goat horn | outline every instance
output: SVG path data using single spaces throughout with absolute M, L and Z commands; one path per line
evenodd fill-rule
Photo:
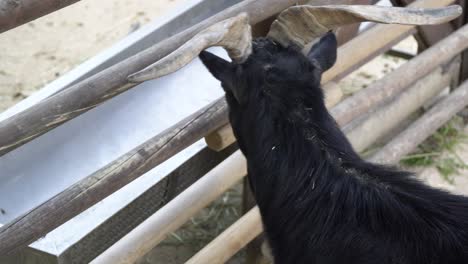
M 286 47 L 292 44 L 294 44 L 302 48 L 316 38 L 321 36 L 327 32 L 341 26 L 349 24 L 367 21 L 389 24 L 424 25 L 438 24 L 450 21 L 462 14 L 462 8 L 457 5 L 441 8 L 413 8 L 391 7 L 364 5 L 345 5 L 323 6 L 308 6 L 304 5 L 291 7 L 282 12 L 273 23 L 267 36 Z
M 129 82 L 137 83 L 152 79 L 158 78 L 174 72 L 188 64 L 200 54 L 200 52 L 209 47 L 216 46 L 221 46 L 225 48 L 232 60 L 240 63 L 245 61 L 252 52 L 252 36 L 247 13 L 242 13 L 238 15 L 215 24 L 202 31 L 196 35 L 189 41 L 164 58 L 140 71 L 127 77 Z

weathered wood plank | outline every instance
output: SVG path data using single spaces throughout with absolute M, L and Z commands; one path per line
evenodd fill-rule
M 0 2 L 0 33 L 4 32 L 11 29 L 48 14 L 70 5 L 79 1 L 80 0 L 43 0 L 39 1 L 35 0 L 4 0 Z
M 227 105 L 223 98 L 199 111 L 129 152 L 103 168 L 73 185 L 54 197 L 24 215 L 19 217 L 0 228 L 0 256 L 19 250 L 85 210 L 161 163 L 216 129 L 222 124 L 227 123 Z
M 205 141 L 210 149 L 217 151 L 220 151 L 234 143 L 236 140 L 233 133 L 232 128 L 230 124 L 226 124 L 219 129 L 205 136 Z
M 121 263 L 129 264 L 133 263 L 148 252 L 161 241 L 171 232 L 175 231 L 193 216 L 197 212 L 206 206 L 241 179 L 247 174 L 247 168 L 245 159 L 239 150 L 221 163 L 198 181 L 183 192 L 164 207 L 146 220 L 134 229 L 123 238 L 90 263 L 96 264 Z
M 201 30 L 213 24 L 243 12 L 248 13 L 252 24 L 262 21 L 288 7 L 302 1 L 292 0 L 281 0 L 273 2 L 269 0 L 247 0 L 233 6 L 145 50 L 95 75 L 72 86 L 61 92 L 46 99 L 18 114 L 0 122 L 0 156 L 22 145 L 73 118 L 91 109 L 105 101 L 137 85 L 126 81 L 127 76 L 148 66 L 173 51 L 191 38 Z M 330 1 L 323 0 L 318 3 L 329 3 Z
M 159 135 L 85 179 L 74 185 L 25 215 L 0 228 L 0 255 L 20 249 L 91 206 L 134 179 L 210 132 L 227 122 L 225 100 L 220 100 L 214 105 L 178 124 L 169 130 Z M 124 66 L 139 67 L 143 65 L 136 57 L 154 56 L 164 54 L 152 48 L 124 62 L 77 85 L 74 89 L 65 91 L 45 101 L 54 103 L 70 102 L 65 108 L 70 109 L 76 106 L 84 109 L 67 114 L 52 122 L 51 127 L 65 121 L 94 106 L 92 102 L 100 102 L 120 92 L 119 86 L 130 71 Z M 39 118 L 33 118 L 35 114 L 34 109 L 48 109 L 53 117 L 60 109 L 56 106 L 49 109 L 47 104 L 39 104 L 38 108 L 31 109 L 13 118 L 20 123 L 4 123 L 0 124 L 0 141 L 2 141 L 2 132 L 7 134 L 8 129 L 2 131 L 2 124 L 4 128 L 11 126 L 21 129 L 21 123 L 30 120 L 34 126 L 51 119 L 46 118 L 38 123 Z M 163 46 L 165 51 L 170 51 L 169 43 L 175 43 L 188 36 L 184 35 L 171 42 L 165 41 Z M 83 96 L 83 86 L 90 94 L 84 97 L 85 102 L 73 102 L 77 97 Z M 97 94 L 105 97 L 95 101 Z M 251 1 L 245 1 L 244 4 L 255 4 Z M 146 64 L 154 61 L 146 58 Z M 263 12 L 257 19 L 267 15 Z M 221 14 L 229 14 L 233 10 Z M 44 133 L 49 127 L 39 133 Z M 117 72 L 120 68 L 124 72 Z M 220 19 L 217 15 L 216 19 Z
M 416 32 L 416 27 L 412 26 L 392 25 L 376 25 L 359 35 L 351 41 L 341 47 L 338 52 L 338 61 L 330 70 L 324 73 L 323 80 L 325 82 L 332 80 L 337 80 L 342 78 L 362 65 L 369 61 L 376 56 L 388 50 L 393 46 L 405 38 Z M 448 5 L 453 3 L 455 0 L 419 0 L 408 6 L 413 7 L 439 7 Z
M 353 146 L 356 151 L 361 152 L 370 146 L 376 141 L 390 132 L 428 101 L 439 94 L 444 88 L 449 87 L 455 76 L 459 75 L 455 73 L 458 72 L 460 64 L 458 60 L 447 65 L 442 65 L 428 75 L 419 80 L 413 85 L 401 93 L 389 102 L 381 105 L 377 108 L 367 112 L 365 116 L 359 117 L 342 129 L 347 135 L 348 139 L 353 142 Z M 384 123 L 382 120 L 386 120 Z
M 81 239 L 80 242 L 67 249 L 60 257 L 63 263 L 88 263 L 120 239 L 146 219 L 168 203 L 233 153 L 238 147 L 233 145 L 220 152 L 213 151 L 207 147 L 204 148 L 150 188 L 141 195 Z
M 217 263 L 224 263 L 232 257 L 237 252 L 241 249 L 250 241 L 257 237 L 262 232 L 263 228 L 260 219 L 259 207 L 255 206 L 237 221 L 211 242 L 194 256 L 188 260 L 185 264 L 194 264 Z
M 445 63 L 464 50 L 468 47 L 468 26 L 464 26 L 451 35 L 425 51 L 418 56 L 403 65 L 391 73 L 379 80 L 375 82 L 367 88 L 346 99 L 342 102 L 332 109 L 331 113 L 337 117 L 337 121 L 341 126 L 346 124 L 359 115 L 364 113 L 376 105 L 383 100 L 390 98 L 397 94 L 422 77 L 426 75 L 439 65 Z
M 415 31 L 415 27 L 396 25 L 376 25 L 343 45 L 338 50 L 338 60 L 335 66 L 328 71 L 324 73 L 322 80 L 325 84 L 324 89 L 330 96 L 326 96 L 327 100 L 327 106 L 331 107 L 341 99 L 342 94 L 335 94 L 342 92 L 336 89 L 331 80 L 337 81 L 364 64 L 387 49 Z M 231 130 L 227 127 L 220 131 L 216 131 L 209 135 L 207 143 L 213 149 L 221 149 L 231 144 L 235 140 Z M 402 84 L 406 86 L 398 89 L 390 90 L 386 97 L 392 97 L 415 81 L 428 73 L 439 64 L 426 65 L 429 69 L 418 77 L 410 74 L 406 75 L 407 81 Z M 455 0 L 447 0 L 443 1 L 435 0 L 422 0 L 416 2 L 411 5 L 413 7 L 434 7 L 448 5 Z M 351 119 L 373 107 L 378 102 L 383 99 L 379 97 L 375 102 L 371 97 L 367 105 L 362 105 L 364 110 L 358 111 L 354 115 L 351 111 Z M 352 106 L 345 106 L 344 110 L 342 105 L 338 105 L 333 111 L 347 112 L 350 107 L 354 106 L 355 100 L 363 99 L 358 96 L 357 98 L 351 97 L 346 102 Z M 385 85 L 392 85 L 381 81 L 371 85 L 368 89 L 376 89 L 381 90 L 386 89 Z M 437 56 L 437 50 L 432 50 L 430 56 Z M 349 120 L 342 121 L 338 120 L 339 124 L 346 124 Z M 410 66 L 405 65 L 405 67 L 413 67 L 419 62 L 415 62 Z M 396 78 L 397 74 L 393 73 L 391 78 Z M 404 72 L 404 70 L 398 69 L 397 72 Z M 447 61 L 452 58 L 448 55 Z M 457 52 L 450 55 L 455 56 Z M 379 85 L 385 88 L 378 88 Z M 346 120 L 346 115 L 342 117 Z
M 136 85 L 126 81 L 127 76 L 144 68 L 165 56 L 187 41 L 197 33 L 208 26 L 242 12 L 248 12 L 252 24 L 258 23 L 279 12 L 292 4 L 299 4 L 306 1 L 282 0 L 272 2 L 268 0 L 246 0 L 225 10 L 218 14 L 193 26 L 192 27 L 161 42 L 87 79 L 82 81 L 18 114 L 0 122 L 0 156 L 22 145 L 73 118 L 80 115 L 107 100 L 135 86 Z M 452 0 L 419 0 L 416 5 L 431 7 L 447 5 Z M 313 2 L 318 5 L 341 3 L 341 0 L 318 0 Z M 386 28 L 384 36 L 391 35 L 392 31 Z M 362 46 L 348 54 L 353 54 L 360 50 L 365 50 Z M 402 34 L 399 30 L 400 36 L 412 33 L 406 29 Z M 368 59 L 370 51 L 360 55 Z M 376 40 L 386 39 L 381 37 Z M 329 78 L 325 74 L 324 79 Z M 347 66 L 342 67 L 348 70 Z
M 370 160 L 389 163 L 395 163 L 406 154 L 413 150 L 439 127 L 449 120 L 455 114 L 468 104 L 468 82 L 465 82 L 447 98 L 435 106 L 403 133 L 395 138 L 385 147 Z M 246 215 L 232 225 L 224 232 L 212 241 L 194 256 L 186 263 L 194 264 L 199 263 L 211 263 L 213 259 L 225 261 L 235 254 L 244 245 L 259 235 L 263 230 L 261 223 L 261 218 L 257 206 Z M 261 229 L 257 229 L 260 225 Z
M 445 24 L 430 26 L 425 26 L 417 27 L 418 32 L 415 36 L 418 41 L 419 45 L 419 50 L 421 51 L 433 45 L 442 39 L 450 35 L 455 30 L 454 26 L 450 23 L 445 23 Z M 396 6 L 407 6 L 415 2 L 417 0 L 390 0 Z
M 393 139 L 371 158 L 371 161 L 382 163 L 395 163 L 399 161 L 399 159 L 408 154 L 412 151 L 421 143 L 456 114 L 468 105 L 468 81 L 465 81 L 460 87 L 456 89 L 445 99 L 438 103 L 402 133 Z
M 9 253 L 24 247 L 93 205 L 100 200 L 104 198 L 165 160 L 207 134 L 227 123 L 227 107 L 224 99 L 220 99 L 213 105 L 193 115 L 187 120 L 179 123 L 111 163 L 101 170 L 77 183 L 33 210 L 0 228 L 0 255 Z M 46 100 L 73 100 L 73 96 L 65 96 L 61 99 L 55 99 L 55 96 Z M 103 84 L 106 77 L 91 77 L 99 83 Z M 118 84 L 119 80 L 113 80 L 110 87 Z M 81 94 L 82 91 L 77 91 L 74 95 Z M 29 118 L 29 109 L 25 115 Z M 92 91 L 90 97 L 95 96 Z M 120 79 L 125 78 L 120 75 Z M 58 96 L 63 96 L 61 92 Z M 47 103 L 42 106 L 47 107 Z

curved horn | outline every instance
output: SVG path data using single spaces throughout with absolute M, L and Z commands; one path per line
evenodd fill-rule
M 174 72 L 188 64 L 200 54 L 200 52 L 209 47 L 216 46 L 221 46 L 225 48 L 232 60 L 236 62 L 243 62 L 252 53 L 252 36 L 247 13 L 242 13 L 237 16 L 220 22 L 213 25 L 202 31 L 196 35 L 189 41 L 167 56 L 155 63 L 138 72 L 127 77 L 128 81 L 136 83 L 158 78 Z
M 413 8 L 391 7 L 364 5 L 337 5 L 333 6 L 297 6 L 291 7 L 281 13 L 273 23 L 267 36 L 284 46 L 294 44 L 303 47 L 314 39 L 337 27 L 349 24 L 367 21 L 390 24 L 423 25 L 444 23 L 454 19 L 462 13 L 462 7 L 455 5 L 442 8 Z

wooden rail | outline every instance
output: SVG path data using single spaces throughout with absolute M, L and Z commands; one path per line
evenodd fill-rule
M 444 100 L 436 105 L 419 119 L 409 128 L 394 139 L 374 156 L 370 159 L 373 161 L 382 161 L 394 163 L 417 147 L 417 145 L 428 137 L 438 128 L 448 121 L 455 114 L 468 105 L 468 82 L 465 82 L 454 92 Z M 239 245 L 244 245 L 260 234 L 263 230 L 258 228 L 261 224 L 261 219 L 257 206 L 216 238 L 189 260 L 185 263 L 193 264 L 212 263 L 214 264 L 223 263 L 239 251 Z M 237 234 L 234 241 L 230 240 L 233 234 Z
M 338 50 L 338 59 L 336 64 L 331 69 L 324 73 L 321 82 L 326 83 L 324 89 L 326 91 L 335 86 L 330 84 L 330 81 L 337 81 L 366 63 L 376 56 L 390 49 L 392 46 L 416 31 L 415 27 L 411 26 L 393 25 L 376 25 L 343 45 Z M 227 127 L 220 131 L 216 131 L 207 136 L 206 140 L 211 149 L 218 150 L 231 144 L 234 140 L 233 133 L 229 134 L 232 129 Z M 448 5 L 454 2 L 454 0 L 420 0 L 410 5 L 410 7 L 438 7 Z M 418 78 L 409 77 L 406 87 Z M 369 110 L 374 105 L 370 104 L 364 107 Z M 401 90 L 395 90 L 390 93 L 394 95 Z M 430 56 L 436 56 L 437 51 L 433 51 Z M 434 64 L 430 72 L 438 64 Z M 226 140 L 225 142 L 219 141 L 222 139 Z
M 397 94 L 416 81 L 429 73 L 439 65 L 445 63 L 464 50 L 468 47 L 468 25 L 465 25 L 448 37 L 442 40 L 416 57 L 374 83 L 367 88 L 359 92 L 350 98 L 346 99 L 331 111 L 333 115 L 338 116 L 337 121 L 341 126 L 346 124 L 359 115 L 364 113 L 369 109 L 376 106 L 376 104 Z
M 148 241 L 154 236 L 160 237 L 166 233 L 166 226 L 156 223 L 148 223 L 139 227 L 132 231 L 125 237 L 121 239 L 118 243 L 107 250 L 94 263 L 129 263 L 141 257 L 160 242 L 160 239 Z M 191 260 L 190 263 L 222 263 L 220 262 L 213 262 L 213 260 L 224 260 L 236 252 L 241 246 L 246 244 L 258 235 L 258 225 L 260 225 L 260 220 L 257 213 L 253 212 L 248 217 L 249 220 L 242 219 L 242 224 L 235 225 L 243 227 L 236 228 L 237 234 L 236 239 L 230 242 L 224 237 L 215 240 L 215 245 L 211 244 L 207 247 L 210 249 L 204 250 L 198 254 L 195 260 Z M 443 70 L 438 70 L 429 75 L 423 82 L 416 85 L 411 89 L 419 89 L 419 92 L 425 92 L 423 84 L 427 84 L 427 80 L 432 80 L 439 91 L 450 82 L 451 78 L 442 74 Z M 408 96 L 405 95 L 398 98 L 397 103 L 393 104 L 391 109 L 395 109 L 394 105 L 400 105 L 403 103 L 409 104 L 414 103 L 408 100 Z M 380 122 L 384 123 L 391 122 L 394 116 L 389 114 L 381 116 Z M 468 100 L 463 101 L 463 97 L 458 104 L 454 104 L 455 110 L 459 109 L 462 101 L 464 105 L 468 104 Z M 363 137 L 368 139 L 366 144 L 371 144 L 375 142 L 378 137 Z M 229 228 L 224 235 L 229 236 L 236 232 Z M 216 192 L 216 190 L 208 190 L 204 195 L 211 196 L 211 192 Z M 385 134 L 386 130 L 379 130 L 373 133 Z M 453 69 L 458 63 L 451 63 L 449 69 Z M 453 70 L 447 75 L 458 75 Z M 183 202 L 176 208 L 185 208 Z M 460 96 L 460 91 L 450 97 Z M 250 229 L 243 225 L 251 225 L 254 229 Z M 454 114 L 453 109 L 446 112 Z M 351 139 L 352 144 L 356 143 L 355 139 Z M 412 95 L 416 92 L 412 91 L 408 93 Z M 422 133 L 418 136 L 423 136 L 427 134 Z M 153 233 L 143 231 L 151 230 Z M 413 95 L 409 99 L 415 99 Z M 427 101 L 431 97 L 425 97 Z M 167 215 L 174 215 L 168 212 Z M 255 217 L 256 221 L 251 220 Z M 218 250 L 213 251 L 214 247 Z M 125 260 L 120 262 L 118 260 Z M 161 211 L 165 210 L 164 207 Z M 245 231 L 250 230 L 250 232 Z
M 391 99 L 407 88 L 412 84 L 432 71 L 439 65 L 446 63 L 468 47 L 468 24 L 449 36 L 392 72 L 373 83 L 367 88 L 346 99 L 331 109 L 331 114 L 336 117 L 336 121 L 342 126 L 346 125 L 352 120 L 365 113 L 371 109 L 377 106 L 380 102 Z M 352 40 L 342 47 L 355 46 L 360 43 L 371 42 L 370 34 L 368 39 L 358 38 Z M 223 134 L 224 138 L 232 138 L 235 136 Z M 350 62 L 348 66 L 352 67 Z M 346 71 L 343 67 L 342 71 Z
M 176 230 L 185 223 L 197 212 L 206 206 L 236 183 L 247 174 L 246 162 L 244 157 L 239 150 L 221 163 L 202 178 L 138 226 L 111 247 L 111 250 L 107 250 L 90 263 L 95 264 L 105 264 L 116 263 L 129 264 L 133 263 L 149 251 L 171 233 Z
M 468 105 L 468 81 L 465 81 L 464 83 L 445 99 L 438 103 L 402 133 L 392 140 L 379 151 L 376 155 L 372 156 L 371 161 L 382 163 L 395 163 L 402 157 L 408 154 L 412 151 L 421 143 L 455 115 Z
M 23 111 L 7 119 L 0 122 L 0 156 L 22 145 L 56 127 L 95 107 L 105 101 L 137 85 L 126 81 L 126 76 L 140 70 L 162 58 L 187 41 L 197 33 L 208 26 L 242 12 L 248 12 L 252 25 L 260 22 L 293 4 L 301 3 L 306 1 L 282 0 L 277 1 L 263 0 L 246 0 L 227 9 L 214 16 L 195 25 L 186 30 L 155 45 L 103 71 L 68 88 L 64 91 L 54 95 Z M 428 7 L 445 6 L 453 0 L 421 0 L 413 4 Z M 392 31 L 387 27 L 383 34 L 390 36 L 394 33 L 400 38 L 410 31 Z M 346 2 L 346 0 L 318 0 L 313 2 L 318 5 Z M 363 44 L 370 43 L 380 39 L 388 39 L 381 36 Z M 364 50 L 362 45 L 348 54 L 353 54 L 359 50 Z M 368 59 L 368 54 L 358 53 Z M 393 42 L 378 42 L 387 45 Z
M 9 0 L 0 1 L 0 33 L 4 32 L 33 20 L 45 15 L 53 12 L 70 5 L 79 1 L 79 0 Z
M 223 125 L 227 123 L 227 107 L 223 98 L 212 104 L 141 145 L 90 176 L 77 183 L 38 207 L 0 228 L 0 255 L 14 252 L 26 246 L 91 206 L 199 139 Z M 241 11 L 249 11 L 254 23 L 284 8 L 284 6 L 297 1 L 281 1 L 272 6 L 270 1 L 263 0 L 255 1 L 249 0 L 235 6 L 137 55 L 60 93 L 17 115 L 0 123 L 0 155 L 5 153 L 62 123 L 90 109 L 103 101 L 132 87 L 125 79 L 126 75 L 139 69 L 165 55 L 205 26 L 216 22 Z M 460 42 L 466 41 L 466 26 L 444 40 L 453 46 L 446 47 L 452 51 L 444 51 L 443 56 L 451 57 L 453 50 L 462 50 Z M 400 82 L 401 76 L 392 75 L 396 82 Z M 335 114 L 336 119 L 344 118 L 345 114 Z M 377 98 L 372 106 L 383 98 Z M 436 61 L 444 62 L 446 60 L 438 58 Z M 405 78 L 413 78 L 405 74 Z M 400 90 L 394 89 L 395 94 Z M 432 69 L 438 66 L 434 64 Z M 87 97 L 82 95 L 88 93 Z
M 147 141 L 91 175 L 83 179 L 34 209 L 10 222 L 0 228 L 0 256 L 12 253 L 26 246 L 82 212 L 106 197 L 192 144 L 227 121 L 226 110 L 226 104 L 223 98 L 213 104 L 206 107 Z
M 450 85 L 459 74 L 454 74 L 460 70 L 460 63 L 458 59 L 457 61 L 439 67 L 434 71 L 420 80 L 397 96 L 390 102 L 381 106 L 373 111 L 368 112 L 366 115 L 356 119 L 342 130 L 347 134 L 349 140 L 353 142 L 353 146 L 356 151 L 360 152 L 370 147 L 371 143 L 386 135 L 394 129 L 411 115 L 423 106 L 423 104 L 439 94 L 443 89 L 449 87 Z M 387 120 L 384 122 L 381 120 Z
M 0 122 L 0 156 L 22 145 L 73 118 L 95 107 L 105 101 L 137 85 L 126 80 L 127 76 L 144 68 L 167 55 L 186 42 L 203 29 L 213 24 L 243 12 L 249 13 L 251 23 L 255 24 L 283 10 L 288 7 L 302 1 L 292 0 L 281 0 L 273 2 L 269 0 L 246 0 L 231 7 L 149 48 L 70 87 L 7 119 Z M 328 3 L 329 1 L 322 0 L 317 3 Z

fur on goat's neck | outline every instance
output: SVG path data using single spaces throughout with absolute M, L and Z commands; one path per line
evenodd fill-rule
M 318 46 L 313 47 L 307 56 L 302 55 L 297 49 L 281 47 L 266 39 L 257 40 L 253 46 L 253 54 L 243 64 L 233 64 L 206 52 L 199 55 L 203 62 L 214 76 L 221 81 L 229 107 L 229 118 L 239 146 L 247 159 L 249 180 L 261 213 L 266 235 L 271 246 L 276 263 L 392 263 L 452 263 L 460 264 L 468 262 L 468 199 L 431 188 L 410 177 L 410 173 L 366 162 L 359 157 L 326 109 L 320 83 L 321 73 L 333 65 L 336 49 L 336 40 L 328 35 L 320 40 Z

